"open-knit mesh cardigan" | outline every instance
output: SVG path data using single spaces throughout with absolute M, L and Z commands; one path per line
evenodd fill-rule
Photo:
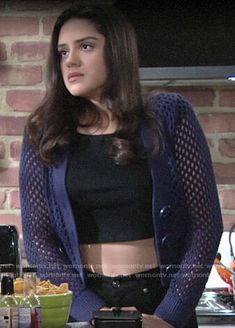
M 165 145 L 164 150 L 160 156 L 149 160 L 153 185 L 152 212 L 155 234 L 156 253 L 160 264 L 162 283 L 169 288 L 164 298 L 154 313 L 171 324 L 175 327 L 183 327 L 192 314 L 204 289 L 218 246 L 223 228 L 217 190 L 208 146 L 204 135 L 191 105 L 181 95 L 173 93 L 162 93 L 149 97 L 149 101 L 163 127 Z M 38 275 L 43 279 L 50 279 L 54 283 L 68 282 L 70 288 L 73 292 L 73 302 L 71 310 L 71 316 L 80 321 L 87 321 L 91 319 L 93 311 L 104 305 L 104 301 L 91 290 L 86 287 L 79 247 L 79 238 L 65 185 L 65 178 L 68 153 L 68 147 L 65 148 L 56 165 L 51 167 L 44 166 L 28 143 L 25 135 L 22 150 L 20 168 L 20 192 L 24 241 L 27 258 L 30 263 L 38 265 Z M 143 125 L 140 132 L 146 147 L 149 143 L 148 129 Z

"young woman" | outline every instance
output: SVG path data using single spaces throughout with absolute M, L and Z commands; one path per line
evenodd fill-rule
M 124 309 L 136 308 L 143 313 L 143 328 L 160 327 L 198 327 L 194 311 L 205 286 L 215 256 L 222 231 L 221 214 L 211 160 L 206 140 L 191 106 L 182 96 L 172 93 L 165 93 L 142 97 L 138 73 L 138 58 L 134 30 L 120 12 L 108 6 L 79 6 L 67 10 L 58 17 L 53 31 L 48 66 L 47 94 L 42 104 L 30 116 L 25 130 L 20 167 L 20 187 L 24 241 L 28 262 L 38 265 L 38 275 L 44 279 L 51 279 L 52 283 L 68 282 L 74 296 L 71 311 L 71 319 L 82 321 L 91 320 L 93 311 L 118 306 Z

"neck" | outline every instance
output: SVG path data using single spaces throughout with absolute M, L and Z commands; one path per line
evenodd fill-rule
M 118 121 L 114 116 L 109 108 L 109 102 L 107 101 L 102 102 L 98 101 L 92 100 L 92 103 L 95 105 L 98 110 L 100 115 L 100 119 L 98 123 L 87 127 L 79 126 L 78 125 L 77 130 L 79 133 L 88 134 L 109 134 L 114 133 L 117 131 L 118 127 Z M 80 124 L 84 124 L 89 121 L 89 117 L 83 116 L 85 117 L 80 118 Z
M 107 123 L 98 126 L 82 127 L 77 127 L 77 132 L 84 134 L 110 134 L 115 133 L 118 127 L 117 119 L 116 121 L 115 119 L 111 120 L 109 119 Z

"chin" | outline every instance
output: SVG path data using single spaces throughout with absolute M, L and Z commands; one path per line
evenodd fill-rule
M 80 93 L 76 92 L 70 92 L 71 95 L 75 97 L 81 96 L 82 97 L 84 96 Z
M 81 91 L 68 89 L 69 93 L 73 96 L 79 96 L 84 97 L 85 96 Z

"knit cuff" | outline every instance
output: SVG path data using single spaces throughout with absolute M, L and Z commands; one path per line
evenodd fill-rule
M 78 295 L 74 298 L 71 309 L 70 316 L 74 319 L 78 321 L 89 321 L 91 320 L 93 316 L 93 312 L 104 306 L 105 306 L 105 302 L 93 292 L 89 289 L 83 289 L 85 290 L 80 291 Z
M 179 299 L 174 302 L 173 303 L 173 299 L 169 300 L 169 297 L 165 297 L 159 305 L 154 312 L 154 314 L 170 324 L 176 328 L 182 328 L 188 321 L 192 315 L 192 311 L 190 311 L 190 304 L 186 305 L 182 303 Z

